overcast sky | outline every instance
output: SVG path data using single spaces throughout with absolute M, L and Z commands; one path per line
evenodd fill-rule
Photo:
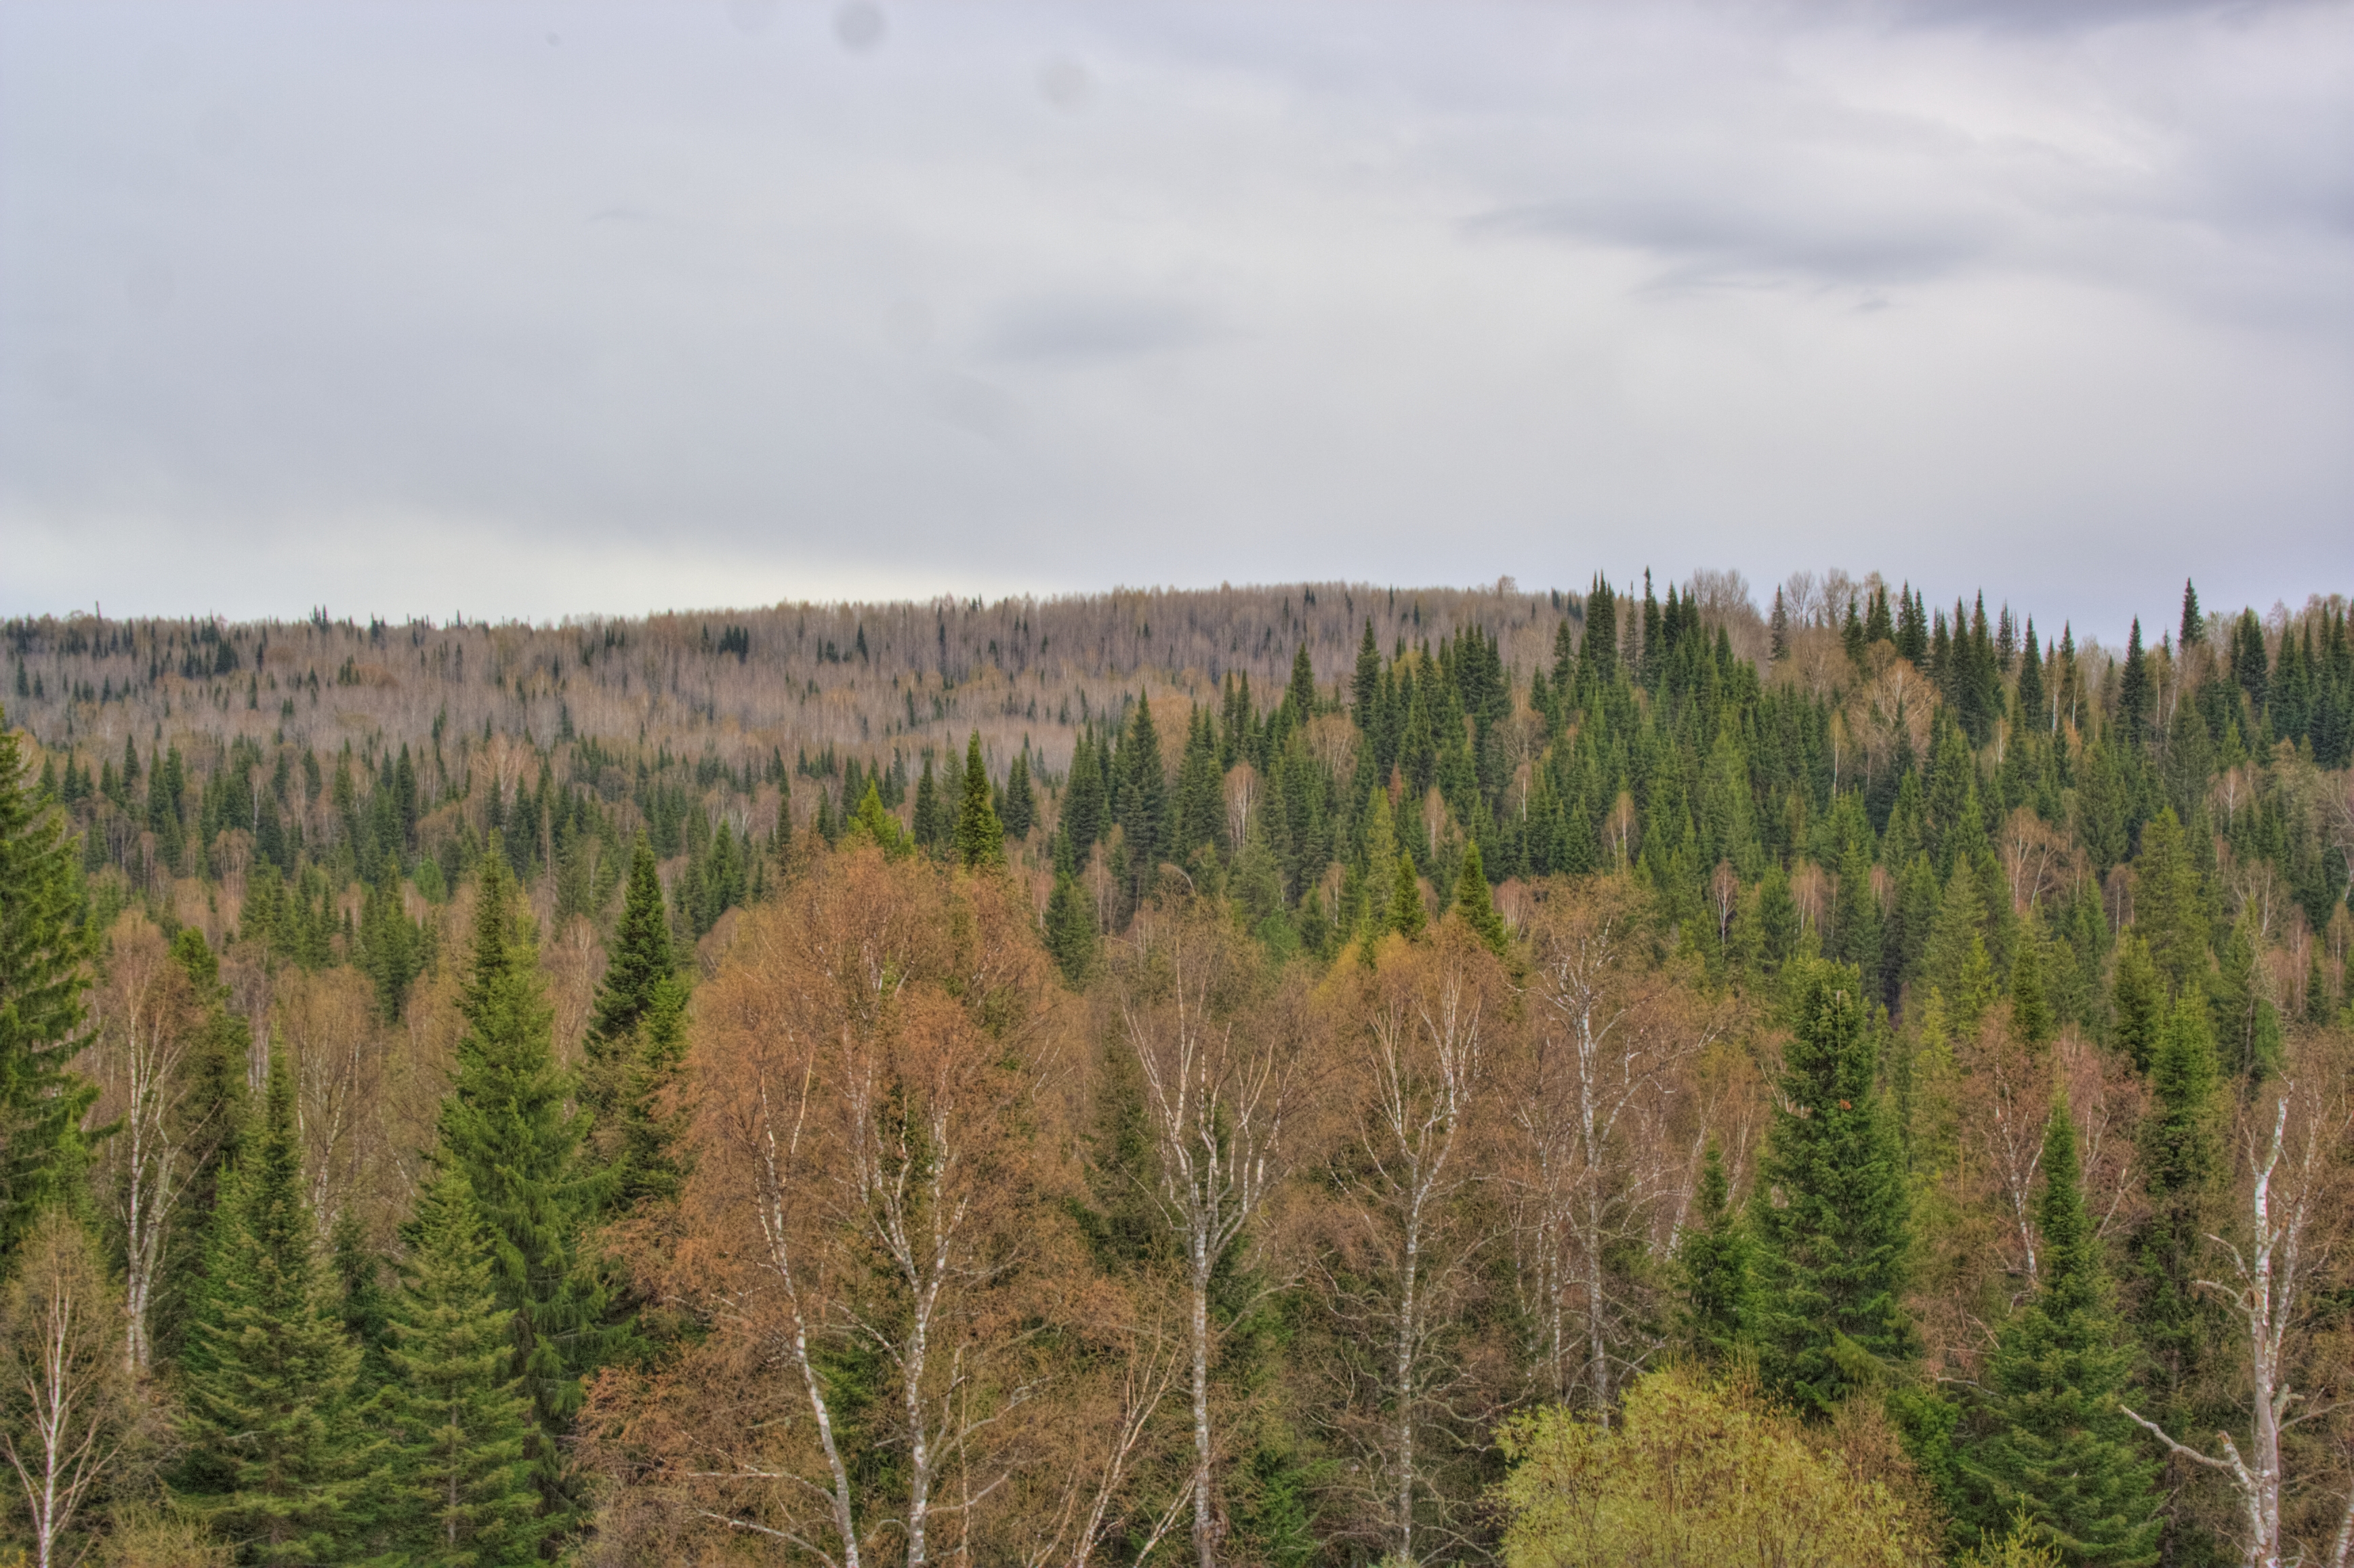
M 0 611 L 525 616 L 772 601 L 1322 578 L 1543 586 L 1732 565 L 1763 586 L 1797 567 L 1879 569 L 1948 599 L 1982 583 L 2026 609 L 2114 636 L 2131 612 L 2169 622 L 2186 574 L 2212 605 L 2354 589 L 2354 5 L 2128 4 L 811 4 L 207 5 L 0 6 Z

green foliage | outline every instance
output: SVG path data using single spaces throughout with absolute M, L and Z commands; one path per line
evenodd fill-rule
M 341 1561 L 357 1543 L 376 1446 L 358 1415 L 355 1396 L 361 1359 L 318 1266 L 314 1223 L 306 1200 L 292 1073 L 283 1053 L 272 1051 L 261 1121 L 229 1182 L 194 1343 L 183 1369 L 185 1457 L 177 1487 L 248 1564 L 307 1564 Z
M 1477 840 L 1467 844 L 1458 875 L 1455 908 L 1458 917 L 1494 953 L 1501 958 L 1507 951 L 1509 937 L 1501 916 L 1494 908 Z
M 1976 1520 L 1990 1541 L 2009 1520 L 2023 1518 L 2071 1563 L 2139 1568 L 2157 1562 L 2159 1529 L 2157 1467 L 2118 1402 L 2134 1369 L 2137 1351 L 2116 1314 L 2099 1242 L 2084 1210 L 2074 1130 L 2064 1095 L 2052 1104 L 2043 1148 L 2044 1189 L 2037 1215 L 2041 1249 L 2036 1294 L 2002 1329 L 1983 1380 L 1987 1391 L 1975 1439 L 1960 1464 Z
M 1691 1222 L 1680 1240 L 1678 1264 L 1682 1289 L 1678 1329 L 1686 1351 L 1703 1362 L 1723 1364 L 1734 1359 L 1750 1341 L 1752 1279 L 1751 1243 L 1738 1212 L 1732 1207 L 1720 1149 L 1712 1139 L 1707 1148 Z
M 1825 1414 L 1850 1394 L 1898 1379 L 1918 1354 L 1916 1332 L 1903 1307 L 1909 1211 L 1901 1151 L 1877 1090 L 1877 1051 L 1854 969 L 1824 959 L 1801 964 L 1790 980 L 1792 1027 L 1751 1214 L 1758 1242 L 1757 1327 L 1762 1368 L 1771 1385 L 1809 1414 Z
M 1843 1568 L 1927 1568 L 1936 1561 L 1929 1531 L 1885 1479 L 1861 1476 L 1836 1452 L 1823 1452 L 1792 1422 L 1740 1384 L 1671 1368 L 1645 1375 L 1629 1388 L 1617 1428 L 1602 1426 L 1556 1406 L 1507 1420 L 1497 1435 L 1511 1469 L 1496 1494 L 1505 1519 L 1502 1557 L 1509 1568 L 1681 1568 L 1687 1564 L 1838 1563 Z
M 2148 1380 L 2171 1414 L 2177 1415 L 2210 1357 L 2211 1322 L 2195 1287 L 2214 1189 L 2222 1173 L 2220 1075 L 2205 1004 L 2195 994 L 2177 1000 L 2161 1028 L 2148 1080 L 2154 1103 L 2138 1129 L 2138 1151 L 2150 1210 L 2134 1237 L 2135 1266 L 2141 1298 L 2135 1319 L 2151 1360 Z
M 1426 927 L 1427 916 L 1413 863 L 1409 856 L 1402 853 L 1398 856 L 1387 913 L 1387 922 L 1390 929 L 1410 939 L 1419 937 Z
M 1045 916 L 1044 940 L 1066 983 L 1076 988 L 1085 983 L 1095 964 L 1098 943 L 1097 918 L 1092 897 L 1068 872 L 1057 872 Z
M 43 1207 L 57 1199 L 80 1170 L 80 1121 L 98 1093 L 69 1067 L 86 1043 L 89 937 L 80 922 L 80 880 L 75 852 L 59 812 L 37 800 L 18 733 L 7 728 L 5 710 L 0 710 L 0 1272 L 4 1272 Z
M 535 1420 L 525 1447 L 545 1520 L 560 1531 L 579 1505 L 582 1484 L 561 1446 L 582 1399 L 581 1376 L 599 1360 L 604 1293 L 580 1256 L 580 1229 L 612 1200 L 614 1172 L 591 1170 L 583 1153 L 587 1116 L 569 1107 L 573 1086 L 554 1060 L 550 1023 L 534 948 L 514 906 L 516 892 L 499 855 L 485 855 L 463 1001 L 466 1028 L 458 1044 L 456 1083 L 441 1108 L 437 1166 L 466 1177 L 491 1238 L 493 1277 L 500 1306 L 513 1312 L 509 1375 L 522 1378 Z
M 960 864 L 974 870 L 1003 866 L 1005 863 L 1004 832 L 994 809 L 978 731 L 971 732 L 963 778 L 962 797 L 954 829 L 955 851 Z
M 389 1319 L 391 1371 L 378 1406 L 390 1443 L 385 1482 L 376 1492 L 376 1516 L 396 1561 L 449 1568 L 484 1568 L 534 1561 L 546 1529 L 525 1451 L 532 1425 L 532 1405 L 511 1373 L 513 1310 L 498 1307 L 486 1237 L 464 1175 L 449 1169 L 419 1194 L 412 1249 Z

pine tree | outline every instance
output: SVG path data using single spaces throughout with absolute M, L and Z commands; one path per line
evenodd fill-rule
M 1877 1049 L 1855 969 L 1818 959 L 1807 961 L 1789 980 L 1793 1025 L 1751 1213 L 1758 1245 L 1757 1333 L 1766 1376 L 1804 1411 L 1827 1414 L 1842 1398 L 1883 1380 L 1918 1357 L 1917 1337 L 1902 1303 L 1909 1225 L 1902 1153 L 1876 1089 Z
M 968 869 L 1000 867 L 1005 863 L 1004 832 L 993 806 L 978 731 L 970 734 L 963 780 L 962 798 L 955 826 L 955 847 L 959 863 Z
M 1982 1436 L 1964 1447 L 1960 1467 L 1978 1525 L 1994 1541 L 2023 1512 L 2069 1564 L 2144 1568 L 2158 1559 L 2158 1467 L 2146 1457 L 2137 1430 L 2119 1408 L 2137 1352 L 2115 1313 L 2101 1246 L 2084 1211 L 2075 1135 L 2064 1094 L 2056 1099 L 2048 1120 L 2042 1160 L 2045 1186 L 2037 1213 L 2041 1253 L 2035 1294 L 2002 1329 L 1986 1371 Z
M 1477 839 L 1467 842 L 1458 876 L 1455 906 L 1457 915 L 1490 951 L 1500 957 L 1506 953 L 1509 938 L 1503 920 L 1494 906 L 1481 861 Z
M 514 1312 L 498 1307 L 487 1238 L 465 1176 L 455 1169 L 444 1171 L 419 1194 L 409 1259 L 389 1316 L 391 1378 L 379 1404 L 392 1446 L 377 1510 L 397 1561 L 439 1568 L 481 1568 L 533 1562 L 547 1531 L 525 1452 L 532 1429 L 532 1405 L 511 1372 Z
M 0 709 L 0 1272 L 5 1272 L 41 1210 L 60 1193 L 80 1166 L 81 1118 L 98 1092 L 68 1066 L 87 1043 L 88 937 L 77 923 L 80 901 L 76 846 L 67 837 L 62 814 L 37 801 L 19 738 Z
M 314 1223 L 306 1200 L 292 1074 L 283 1054 L 272 1051 L 261 1121 L 230 1181 L 195 1339 L 183 1372 L 186 1450 L 178 1487 L 222 1535 L 239 1543 L 239 1561 L 257 1564 L 313 1564 L 356 1554 L 376 1444 L 365 1436 L 354 1399 L 362 1352 L 347 1335 L 318 1266 Z
M 1738 1213 L 1733 1209 L 1720 1150 L 1712 1138 L 1707 1147 L 1691 1222 L 1681 1239 L 1678 1260 L 1682 1298 L 1678 1322 L 1687 1352 L 1702 1360 L 1715 1362 L 1732 1359 L 1749 1342 L 1752 1281 L 1751 1245 Z
M 483 857 L 470 969 L 462 1001 L 467 1027 L 458 1044 L 455 1089 L 441 1107 L 437 1166 L 465 1174 L 490 1234 L 498 1304 L 514 1311 L 509 1376 L 521 1376 L 532 1403 L 535 1425 L 525 1445 L 544 1519 L 560 1531 L 578 1505 L 581 1488 L 560 1446 L 582 1399 L 581 1374 L 599 1360 L 603 1294 L 578 1255 L 581 1226 L 611 1201 L 612 1175 L 588 1170 L 582 1146 L 588 1118 L 567 1106 L 573 1087 L 554 1059 L 550 1017 L 532 944 L 514 908 L 516 890 L 494 848 Z

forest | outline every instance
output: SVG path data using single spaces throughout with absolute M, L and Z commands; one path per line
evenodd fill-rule
M 1756 592 L 1735 572 L 1546 591 L 1308 585 L 500 623 L 30 618 L 5 622 L 0 779 L 0 1562 L 187 1568 L 231 1564 L 1427 1565 L 2354 1566 L 2354 639 L 2346 596 L 2216 611 L 2185 589 L 2109 649 L 2055 617 L 1831 570 Z

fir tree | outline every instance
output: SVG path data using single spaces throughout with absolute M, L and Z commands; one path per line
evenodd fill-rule
M 2177 996 L 2203 978 L 2207 970 L 2209 948 L 2199 874 L 2179 821 L 2170 806 L 2162 810 L 2142 831 L 2141 850 L 2136 864 L 2135 926 L 2148 946 L 2150 958 Z
M 292 1074 L 283 1054 L 272 1051 L 261 1121 L 229 1183 L 196 1333 L 183 1372 L 186 1451 L 178 1486 L 221 1535 L 237 1543 L 239 1562 L 260 1564 L 323 1564 L 354 1554 L 363 1524 L 367 1472 L 376 1454 L 353 1405 L 362 1351 L 347 1335 L 318 1267 L 314 1223 L 306 1200 Z
M 1365 619 L 1363 636 L 1357 656 L 1352 691 L 1353 717 L 1362 736 L 1369 740 L 1375 734 L 1383 664 L 1373 635 L 1372 618 Z
M 5 711 L 0 711 L 0 1272 L 5 1272 L 41 1210 L 56 1198 L 80 1168 L 80 1122 L 98 1091 L 68 1066 L 88 1041 L 85 1000 L 90 944 L 80 925 L 77 849 L 67 837 L 62 814 L 37 801 L 17 732 L 7 729 Z
M 251 1043 L 246 1027 L 228 1012 L 228 990 L 220 982 L 217 959 L 196 927 L 184 927 L 173 940 L 172 955 L 188 979 L 197 1013 L 190 1030 L 185 1095 L 176 1111 L 176 1130 L 191 1172 L 169 1234 L 153 1312 L 153 1343 L 159 1361 L 176 1362 L 204 1292 L 205 1261 L 221 1211 L 227 1175 L 235 1160 L 247 1114 L 247 1060 Z
M 1717 1363 L 1733 1358 L 1749 1342 L 1752 1280 L 1751 1245 L 1737 1212 L 1733 1209 L 1720 1150 L 1712 1138 L 1708 1144 L 1694 1202 L 1693 1217 L 1681 1239 L 1678 1260 L 1682 1300 L 1678 1320 L 1686 1351 L 1702 1360 Z
M 1505 955 L 1509 938 L 1503 920 L 1494 906 L 1482 865 L 1478 842 L 1474 840 L 1467 842 L 1458 879 L 1455 910 L 1458 916 L 1498 957 Z
M 572 1086 L 553 1057 L 550 1012 L 537 971 L 536 956 L 514 906 L 517 892 L 494 848 L 483 857 L 471 962 L 462 1003 L 467 1027 L 458 1044 L 456 1086 L 441 1109 L 437 1165 L 466 1176 L 488 1230 L 498 1304 L 513 1311 L 509 1375 L 521 1377 L 533 1405 L 534 1427 L 525 1445 L 544 1519 L 559 1531 L 578 1505 L 581 1489 L 560 1446 L 582 1399 L 581 1373 L 597 1361 L 603 1294 L 579 1257 L 580 1228 L 611 1201 L 611 1172 L 591 1172 L 582 1156 L 587 1118 L 568 1108 Z
M 909 851 L 909 840 L 896 817 L 883 803 L 877 784 L 871 777 L 845 826 L 843 842 L 845 846 L 859 842 L 874 844 L 889 859 L 898 859 Z
M 2178 641 L 2186 650 L 2204 641 L 2204 620 L 2193 581 L 2186 577 Z
M 1167 779 L 1149 697 L 1140 694 L 1129 731 L 1121 749 L 1122 776 L 1119 781 L 1118 818 L 1122 830 L 1130 896 L 1140 900 L 1150 892 L 1166 845 L 1169 822 Z
M 1001 867 L 1005 863 L 1004 832 L 993 806 L 978 731 L 970 733 L 963 781 L 962 798 L 955 826 L 955 844 L 958 862 L 969 870 Z
M 1902 1303 L 1909 1217 L 1902 1154 L 1876 1090 L 1877 1050 L 1855 969 L 1819 959 L 1808 961 L 1789 980 L 1793 1024 L 1752 1210 L 1759 1261 L 1756 1323 L 1763 1369 L 1771 1382 L 1805 1411 L 1827 1414 L 1840 1400 L 1908 1365 L 1918 1354 L 1914 1331 Z
M 482 1568 L 534 1562 L 547 1530 L 525 1451 L 532 1431 L 532 1404 L 511 1372 L 514 1312 L 498 1307 L 486 1234 L 463 1173 L 447 1169 L 419 1193 L 409 1260 L 389 1317 L 391 1379 L 379 1404 L 392 1447 L 377 1509 L 396 1562 L 443 1568 Z
M 2138 1432 L 2119 1407 L 2137 1353 L 2115 1312 L 2101 1248 L 2084 1207 L 2075 1135 L 2064 1094 L 2056 1099 L 2048 1120 L 2042 1160 L 2045 1185 L 2037 1213 L 2041 1248 L 2035 1295 L 2002 1330 L 1986 1372 L 1982 1436 L 1965 1448 L 1961 1469 L 1978 1526 L 1994 1540 L 2022 1512 L 2071 1564 L 2144 1568 L 2158 1559 L 2157 1466 L 2145 1457 Z
M 2147 739 L 2153 697 L 2151 683 L 2137 616 L 2131 623 L 2126 652 L 2122 666 L 2117 696 L 2117 716 L 2119 730 L 2129 746 L 2138 746 Z

